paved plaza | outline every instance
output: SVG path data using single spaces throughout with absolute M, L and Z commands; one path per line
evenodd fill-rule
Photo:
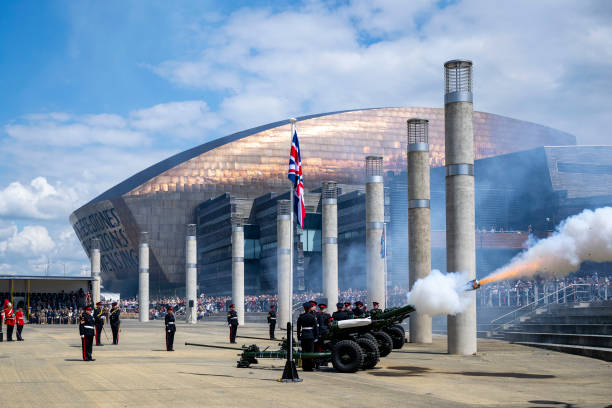
M 193 328 L 179 323 L 175 341 L 175 352 L 165 352 L 163 322 L 155 321 L 147 323 L 124 320 L 119 346 L 108 345 L 94 348 L 95 362 L 81 362 L 80 340 L 77 326 L 26 326 L 24 332 L 25 342 L 0 343 L 0 407 L 154 407 L 158 406 L 207 407 L 397 407 L 467 406 L 600 407 L 612 403 L 612 365 L 604 361 L 515 345 L 495 340 L 479 340 L 479 354 L 474 356 L 447 356 L 445 337 L 436 336 L 432 345 L 407 345 L 381 361 L 376 369 L 350 374 L 338 374 L 332 368 L 310 373 L 298 372 L 304 381 L 298 384 L 284 384 L 276 381 L 282 374 L 283 361 L 264 360 L 248 369 L 236 368 L 237 351 L 185 346 L 185 342 L 228 345 L 226 326 L 219 322 L 200 323 Z M 252 324 L 239 330 L 239 335 L 263 337 L 267 332 L 263 324 Z M 276 346 L 276 342 L 239 339 L 239 344 L 257 344 Z

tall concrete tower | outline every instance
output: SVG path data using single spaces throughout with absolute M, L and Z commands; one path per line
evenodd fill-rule
M 277 200 L 277 292 L 278 296 L 277 317 L 277 321 L 281 328 L 285 328 L 288 322 L 291 322 L 292 295 L 291 258 L 291 230 L 292 226 L 291 213 L 291 204 L 290 200 Z
M 139 246 L 139 292 L 139 322 L 145 322 L 149 321 L 149 253 L 148 232 L 141 232 Z
M 186 323 L 193 324 L 197 323 L 197 252 L 196 229 L 196 224 L 187 224 L 186 245 Z
M 243 326 L 245 321 L 244 296 L 244 219 L 239 217 L 232 217 L 232 239 L 231 243 L 232 253 L 232 301 L 235 305 L 238 316 L 238 324 Z
M 90 255 L 91 267 L 91 275 L 93 279 L 92 284 L 92 300 L 94 305 L 100 300 L 101 276 L 101 264 L 100 241 L 97 237 L 91 240 L 91 251 Z
M 322 195 L 321 199 L 322 207 L 322 255 L 323 277 L 323 294 L 327 299 L 329 310 L 333 310 L 338 300 L 338 246 L 337 242 L 338 236 L 337 207 L 337 183 L 332 181 L 327 181 L 322 183 Z
M 453 60 L 445 63 L 445 150 L 446 172 L 446 244 L 447 269 L 450 272 L 466 272 L 468 281 L 476 278 L 475 234 L 474 173 L 473 175 L 474 148 L 472 82 L 472 62 L 465 60 Z M 447 318 L 448 338 L 448 353 L 467 355 L 477 352 L 476 329 L 476 305 L 474 300 L 465 312 Z M 475 297 L 475 291 L 470 291 L 467 295 Z
M 431 237 L 430 214 L 430 172 L 428 134 L 428 120 L 422 119 L 409 119 L 407 123 L 408 145 L 408 211 L 409 233 L 409 282 L 411 290 L 416 281 L 427 276 L 431 269 Z M 431 316 L 417 312 L 411 314 L 409 321 L 410 327 L 410 341 L 416 343 L 432 343 L 432 320 Z
M 386 308 L 386 297 L 385 260 L 382 255 L 381 250 L 381 239 L 384 228 L 384 194 L 383 171 L 383 158 L 379 156 L 368 156 L 366 159 L 366 266 L 367 288 L 368 292 L 367 303 L 368 308 L 372 308 L 372 301 L 378 302 L 381 309 Z

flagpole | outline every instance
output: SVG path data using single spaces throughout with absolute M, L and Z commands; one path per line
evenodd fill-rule
M 290 292 L 289 294 L 290 314 L 289 318 L 292 322 L 293 293 L 294 259 L 294 233 L 295 229 L 294 216 L 294 189 L 293 184 L 290 181 L 291 185 L 289 192 L 290 198 L 290 221 L 291 225 L 290 244 L 290 281 L 289 288 Z M 295 133 L 295 128 L 296 118 L 290 118 L 291 125 L 290 148 L 291 149 L 293 137 Z

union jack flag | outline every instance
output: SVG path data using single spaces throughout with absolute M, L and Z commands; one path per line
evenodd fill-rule
M 304 189 L 302 173 L 301 156 L 297 131 L 297 129 L 294 125 L 293 130 L 292 143 L 290 153 L 288 176 L 289 180 L 293 183 L 294 199 L 294 211 L 296 215 L 298 225 L 302 228 L 304 228 L 305 214 Z

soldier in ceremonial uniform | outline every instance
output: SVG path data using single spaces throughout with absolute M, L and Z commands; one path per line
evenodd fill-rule
M 84 313 L 82 313 L 80 318 L 79 327 L 80 336 L 82 340 L 82 355 L 84 361 L 96 361 L 92 357 L 92 352 L 93 340 L 95 332 L 95 320 L 92 314 L 92 310 L 91 306 L 87 306 Z
M 2 329 L 4 320 L 4 308 L 0 309 L 0 342 L 3 342 L 3 333 Z
M 15 314 L 17 329 L 16 331 L 17 341 L 23 341 L 22 335 L 22 331 L 24 326 L 24 317 L 22 309 L 21 304 L 20 304 L 16 313 Z
M 344 304 L 340 302 L 336 304 L 337 310 L 338 311 L 333 312 L 332 316 L 332 320 L 334 321 L 338 321 L 345 320 L 348 318 L 346 313 Z
M 370 315 L 374 316 L 375 315 L 378 313 L 381 313 L 382 311 L 379 307 L 379 302 L 374 301 L 373 303 L 373 307 L 371 311 L 370 310 Z
M 301 349 L 303 353 L 314 352 L 314 346 L 315 342 L 318 338 L 318 327 L 315 315 L 311 311 L 312 305 L 309 301 L 303 304 L 304 312 L 298 317 L 297 324 L 297 337 L 301 344 Z M 304 371 L 313 371 L 313 360 L 307 358 L 302 360 L 302 366 Z
M 322 352 L 324 346 L 323 342 L 327 335 L 331 326 L 332 319 L 331 315 L 327 311 L 327 305 L 323 303 L 319 303 L 319 312 L 317 317 L 318 321 L 319 339 L 316 344 L 315 348 L 317 352 Z M 323 365 L 327 366 L 327 362 L 324 362 Z M 319 367 L 319 363 L 317 360 L 317 368 Z
M 12 307 L 12 305 L 8 299 L 6 299 L 5 302 L 4 310 L 5 320 L 7 328 L 7 341 L 13 341 L 12 336 L 15 324 L 15 318 L 14 311 Z
M 112 303 L 112 308 L 110 312 L 110 323 L 112 332 L 113 340 L 113 344 L 116 345 L 118 344 L 120 324 L 120 314 L 121 312 L 117 305 L 117 301 Z
M 96 302 L 96 308 L 93 315 L 95 322 L 95 334 L 96 346 L 104 346 L 101 343 L 101 333 L 103 329 L 105 317 L 104 315 L 104 311 L 102 306 L 102 302 Z
M 275 330 L 277 318 L 275 307 L 274 305 L 271 305 L 267 317 L 267 321 L 269 325 L 269 333 L 270 339 L 275 339 Z
M 352 311 L 350 302 L 345 302 L 344 305 L 344 310 L 346 313 L 346 319 L 353 319 L 354 317 L 353 311 Z
M 176 330 L 175 318 L 172 306 L 168 306 L 167 311 L 165 318 L 165 327 L 166 343 L 166 347 L 167 351 L 174 351 L 173 346 L 174 337 Z
M 231 303 L 230 308 L 230 309 L 227 315 L 227 319 L 228 325 L 230 329 L 230 343 L 236 343 L 235 339 L 236 337 L 238 325 L 238 315 L 235 309 L 235 305 Z
M 353 304 L 355 304 L 355 308 L 352 311 L 355 318 L 360 318 L 364 317 L 365 311 L 363 308 L 363 304 L 361 301 L 357 301 Z

